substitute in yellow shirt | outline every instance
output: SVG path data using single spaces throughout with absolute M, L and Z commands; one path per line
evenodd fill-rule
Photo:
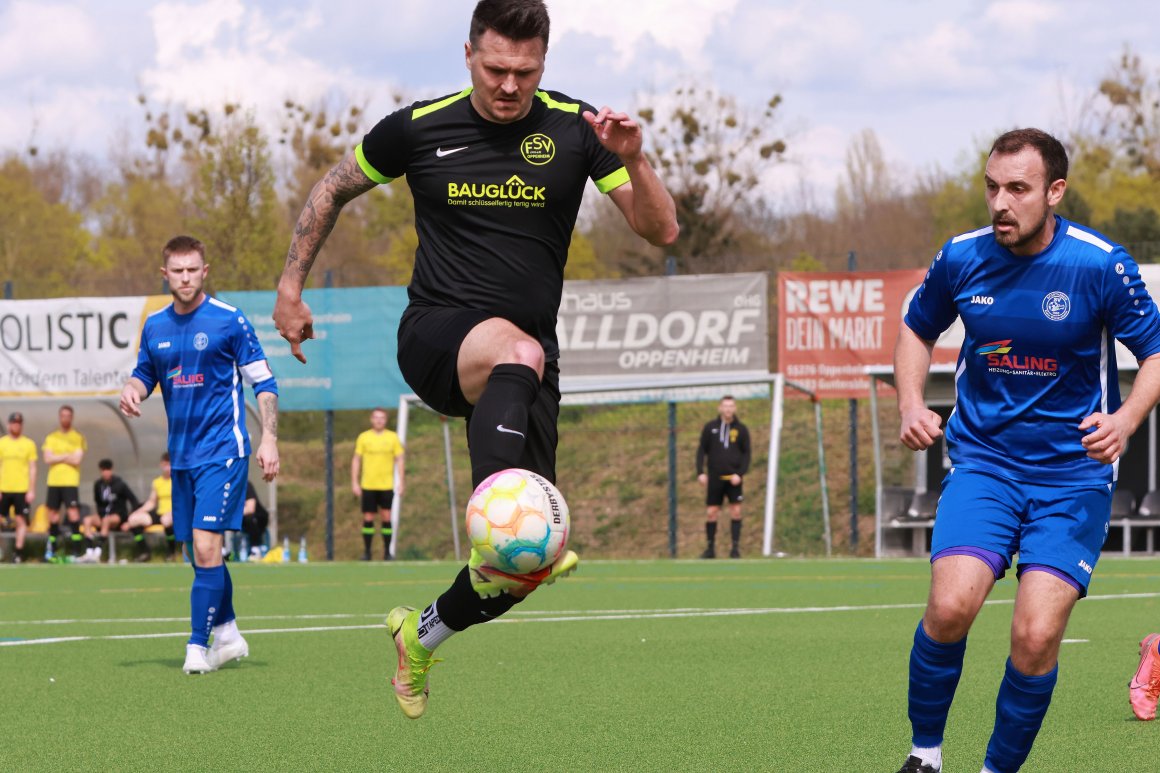
M 403 488 L 403 466 L 401 462 L 405 450 L 397 434 L 386 428 L 387 416 L 385 409 L 377 408 L 371 412 L 371 428 L 358 436 L 351 468 L 351 484 L 354 495 L 359 498 L 363 516 L 364 560 L 369 560 L 374 531 L 374 520 L 376 513 L 381 513 L 381 530 L 384 546 L 384 560 L 389 560 L 392 529 L 389 513 L 392 507 L 395 488 L 396 464 L 398 468 L 398 490 L 401 495 Z

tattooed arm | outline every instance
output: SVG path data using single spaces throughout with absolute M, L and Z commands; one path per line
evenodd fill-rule
M 263 477 L 267 482 L 272 480 L 278 475 L 280 464 L 277 443 L 278 419 L 278 397 L 275 392 L 265 391 L 257 395 L 262 428 L 262 436 L 256 456 L 258 462 L 263 472 Z
M 279 281 L 273 317 L 276 328 L 291 345 L 291 353 L 302 362 L 306 361 L 301 351 L 301 342 L 313 338 L 311 310 L 300 298 L 310 270 L 322 246 L 335 224 L 342 208 L 348 202 L 377 185 L 361 169 L 353 152 L 348 154 L 314 186 L 296 224 L 283 273 Z

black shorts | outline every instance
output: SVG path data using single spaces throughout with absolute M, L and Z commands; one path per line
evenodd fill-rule
M 742 484 L 734 485 L 730 483 L 729 479 L 723 479 L 719 476 L 710 475 L 708 480 L 706 502 L 706 506 L 720 506 L 726 498 L 732 503 L 740 504 L 743 500 Z
M 63 507 L 68 508 L 79 507 L 79 496 L 78 487 L 74 486 L 51 486 L 47 488 L 46 504 L 47 510 L 58 511 Z
M 495 316 L 482 311 L 456 308 L 410 305 L 401 317 L 398 335 L 398 361 L 403 377 L 415 392 L 426 404 L 445 415 L 465 417 L 470 422 L 472 406 L 463 395 L 458 381 L 457 364 L 459 349 L 468 333 L 478 324 Z M 546 362 L 540 391 L 529 411 L 528 434 L 519 467 L 537 472 L 555 483 L 556 475 L 555 466 L 560 398 L 558 361 Z
M 375 513 L 379 510 L 390 510 L 393 503 L 393 490 L 379 490 L 363 489 L 361 497 L 361 511 L 365 514 L 371 514 Z
M 15 516 L 21 517 L 28 521 L 30 513 L 30 505 L 26 499 L 26 492 L 12 493 L 10 492 L 0 493 L 0 518 L 8 518 L 10 512 Z

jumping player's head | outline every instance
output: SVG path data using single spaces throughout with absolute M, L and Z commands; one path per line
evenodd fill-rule
M 370 414 L 370 420 L 373 431 L 380 432 L 385 429 L 388 418 L 386 409 L 379 407 L 375 407 Z
M 161 455 L 159 465 L 162 476 L 166 478 L 170 477 L 171 473 L 171 465 L 169 453 L 164 451 Z
M 111 480 L 113 476 L 114 465 L 112 459 L 101 459 L 98 463 L 99 472 L 102 479 L 107 482 Z
M 1063 145 L 1054 137 L 1038 129 L 1029 128 L 1010 131 L 1000 136 L 993 145 L 987 161 L 985 173 L 986 199 L 996 241 L 1015 254 L 1032 255 L 1047 247 L 1054 233 L 1054 220 L 1048 228 L 1049 219 L 1054 218 L 1054 210 L 1061 200 L 1067 187 L 1068 158 Z
M 180 313 L 187 313 L 197 307 L 203 301 L 203 285 L 208 272 L 208 265 L 205 261 L 205 248 L 203 243 L 193 237 L 181 235 L 174 237 L 167 242 L 162 252 L 163 261 L 162 274 L 168 282 L 174 301 L 174 308 Z
M 719 403 L 718 409 L 720 418 L 727 423 L 732 422 L 736 415 L 736 404 L 732 395 L 727 394 L 722 397 Z
M 547 8 L 542 0 L 480 0 L 475 8 L 465 49 L 466 62 L 472 81 L 471 104 L 482 117 L 495 123 L 509 123 L 527 116 L 544 71 L 550 24 Z
M 62 405 L 58 411 L 58 417 L 60 428 L 65 431 L 68 431 L 72 425 L 74 414 L 73 406 L 67 405 Z

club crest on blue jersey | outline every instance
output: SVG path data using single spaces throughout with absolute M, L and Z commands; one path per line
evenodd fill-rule
M 198 332 L 194 338 L 194 348 L 199 351 L 203 351 L 207 348 L 209 341 L 208 336 L 203 332 Z
M 1065 293 L 1058 291 L 1054 291 L 1047 294 L 1044 298 L 1041 307 L 1044 314 L 1049 320 L 1056 321 L 1062 321 L 1069 315 L 1071 308 L 1071 302 L 1069 298 Z

